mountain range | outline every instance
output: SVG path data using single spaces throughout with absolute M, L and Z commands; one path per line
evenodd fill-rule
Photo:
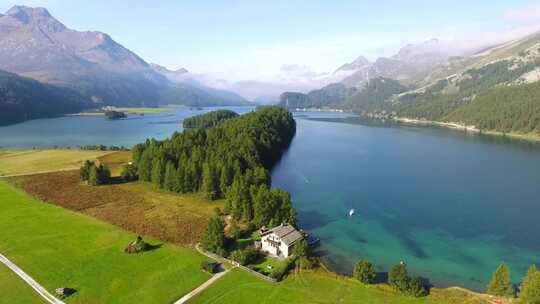
M 109 35 L 100 32 L 86 31 L 82 32 L 70 29 L 56 19 L 44 8 L 34 8 L 23 6 L 14 6 L 4 14 L 0 14 L 0 70 L 7 72 L 2 74 L 4 79 L 19 76 L 36 80 L 31 84 L 49 88 L 55 87 L 54 91 L 67 90 L 65 95 L 77 99 L 77 107 L 67 106 L 61 110 L 55 106 L 56 111 L 34 111 L 32 99 L 26 99 L 24 107 L 19 105 L 19 109 L 26 109 L 26 114 L 18 117 L 36 118 L 63 114 L 76 109 L 98 107 L 107 105 L 122 106 L 145 106 L 154 107 L 163 104 L 178 104 L 204 106 L 217 105 L 242 105 L 248 103 L 245 99 L 231 92 L 213 89 L 206 86 L 183 81 L 173 75 L 190 74 L 187 70 L 170 71 L 155 65 L 149 64 L 137 55 L 113 40 Z M 20 99 L 12 97 L 25 94 L 9 86 L 11 82 L 5 80 L 2 84 L 5 90 L 0 93 L 0 108 L 11 108 Z M 42 109 L 38 104 L 45 101 L 35 100 L 36 108 Z M 14 78 L 13 83 L 18 83 L 23 78 Z M 6 89 L 12 96 L 5 96 Z M 59 101 L 54 101 L 57 105 L 64 104 Z
M 379 58 L 373 63 L 361 56 L 357 59 L 338 68 L 334 73 L 349 73 L 342 81 L 305 94 L 294 92 L 284 92 L 280 98 L 280 104 L 292 108 L 326 107 L 352 110 L 358 113 L 378 117 L 402 117 L 422 120 L 450 122 L 490 131 L 521 133 L 540 135 L 540 100 L 534 94 L 540 90 L 540 32 L 513 41 L 475 51 L 464 51 L 445 44 L 434 38 L 418 45 L 406 45 L 394 56 L 387 58 Z M 322 99 L 314 96 L 327 96 Z

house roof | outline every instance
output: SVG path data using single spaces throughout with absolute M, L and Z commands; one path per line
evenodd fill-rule
M 288 246 L 299 240 L 303 238 L 303 235 L 297 230 L 292 226 L 288 224 L 283 226 L 283 224 L 281 225 L 273 228 L 268 231 L 268 233 L 273 233 L 277 235 L 281 240 L 284 243 Z

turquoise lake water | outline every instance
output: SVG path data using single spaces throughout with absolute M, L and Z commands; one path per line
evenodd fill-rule
M 503 260 L 510 265 L 516 284 L 532 263 L 540 263 L 540 149 L 538 145 L 512 141 L 497 137 L 471 136 L 454 130 L 374 124 L 341 113 L 297 113 L 297 133 L 290 147 L 272 173 L 273 185 L 290 191 L 299 214 L 300 226 L 322 239 L 319 251 L 330 266 L 339 272 L 350 272 L 354 263 L 361 258 L 370 259 L 382 272 L 403 259 L 414 274 L 426 277 L 437 286 L 458 285 L 482 291 L 495 267 Z M 70 146 L 97 144 L 131 146 L 150 137 L 163 139 L 180 130 L 181 119 L 209 111 L 180 111 L 131 117 L 125 120 L 108 121 L 102 117 L 68 117 L 36 120 L 0 128 L 0 148 Z M 243 114 L 253 108 L 239 107 L 231 109 Z M 351 207 L 357 211 L 354 217 L 347 217 Z

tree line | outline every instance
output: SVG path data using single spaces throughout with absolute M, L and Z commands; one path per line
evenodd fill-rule
M 213 127 L 225 120 L 237 117 L 239 115 L 235 112 L 230 110 L 219 110 L 213 111 L 208 113 L 204 115 L 199 115 L 184 119 L 183 122 L 183 127 L 187 129 L 192 128 L 208 128 Z
M 517 297 L 517 304 L 540 304 L 540 272 L 536 265 L 532 265 L 527 272 L 519 286 L 512 284 L 510 276 L 510 269 L 505 263 L 501 263 L 494 273 L 487 287 L 487 293 L 494 296 L 509 298 L 513 298 Z M 411 277 L 408 273 L 407 268 L 405 263 L 402 262 L 392 267 L 388 274 L 387 283 L 397 291 L 417 297 L 425 296 L 429 294 L 429 286 L 420 277 Z M 361 260 L 354 266 L 353 273 L 353 277 L 365 284 L 374 284 L 376 279 L 377 273 L 373 264 L 365 260 Z
M 296 213 L 291 203 L 289 193 L 275 188 L 270 190 L 271 180 L 269 171 L 280 158 L 294 136 L 296 125 L 291 113 L 282 107 L 264 107 L 247 114 L 223 121 L 214 127 L 190 129 L 180 133 L 175 133 L 170 139 L 159 141 L 153 139 L 137 145 L 133 149 L 133 158 L 137 176 L 141 180 L 150 182 L 157 188 L 179 193 L 201 192 L 210 200 L 227 198 L 226 212 L 230 212 L 234 217 L 259 226 L 265 225 L 269 226 L 281 224 L 281 222 L 296 223 Z M 198 122 L 213 121 L 219 116 L 211 112 L 193 119 Z

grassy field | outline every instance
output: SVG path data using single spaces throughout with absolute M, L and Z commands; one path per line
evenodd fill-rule
M 8 268 L 4 265 L 0 263 L 0 304 L 19 304 L 46 303 L 34 290 Z M 7 294 L 10 296 L 6 296 L 6 291 L 10 292 Z
M 197 243 L 203 230 L 216 207 L 223 207 L 225 201 L 208 201 L 198 194 L 179 195 L 155 190 L 150 184 L 137 182 L 133 183 L 108 185 L 93 187 L 80 182 L 78 170 L 12 178 L 9 180 L 38 199 L 76 211 L 84 213 L 136 233 L 151 236 L 164 241 L 186 245 L 192 245 Z
M 120 176 L 123 168 L 126 164 L 132 160 L 132 151 L 115 151 L 117 152 L 110 153 L 96 158 L 101 162 L 107 165 L 111 172 L 111 176 Z
M 365 286 L 354 280 L 325 272 L 321 270 L 320 271 L 289 275 L 284 281 L 273 285 L 239 269 L 235 269 L 193 299 L 190 303 L 225 303 L 234 304 L 253 303 L 253 299 L 257 299 L 257 303 L 360 303 L 364 304 L 377 303 L 406 304 L 427 303 L 467 304 L 488 303 L 475 296 L 468 296 L 465 292 L 450 290 L 436 290 L 428 297 L 419 299 L 398 294 L 385 285 Z
M 200 270 L 200 264 L 205 258 L 193 250 L 160 243 L 151 239 L 146 241 L 156 246 L 153 250 L 140 254 L 128 255 L 123 252 L 124 247 L 137 236 L 102 222 L 93 218 L 38 201 L 5 183 L 0 181 L 0 232 L 0 251 L 49 290 L 61 287 L 74 287 L 78 291 L 66 301 L 70 303 L 169 303 L 179 298 L 208 279 L 209 275 Z M 1 284 L 0 301 L 6 299 L 10 303 L 30 303 L 19 297 L 21 291 L 17 288 L 5 288 Z M 16 284 L 10 278 L 8 284 Z
M 110 151 L 92 151 L 73 149 L 75 150 L 32 150 L 10 151 L 0 151 L 0 176 L 22 174 L 47 171 L 73 169 L 78 169 L 85 160 L 90 159 L 95 159 L 101 156 L 111 153 Z

